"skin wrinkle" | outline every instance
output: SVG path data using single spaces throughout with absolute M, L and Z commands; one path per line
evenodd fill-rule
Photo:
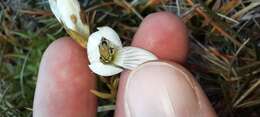
M 170 63 L 166 61 L 163 62 L 158 61 L 154 60 L 156 61 L 151 61 L 149 62 L 160 63 L 163 67 L 163 65 L 167 65 L 166 66 L 174 69 L 173 71 L 175 72 L 176 71 L 180 73 L 184 76 L 185 81 L 186 81 L 193 91 L 195 95 L 196 100 L 195 98 L 195 100 L 199 103 L 197 103 L 199 107 L 198 111 L 199 115 L 197 115 L 197 117 L 201 117 L 202 113 L 201 112 L 201 101 L 197 98 L 199 98 L 198 94 L 199 95 L 196 89 L 196 87 L 194 83 L 189 77 L 190 75 L 191 77 L 191 74 L 187 74 L 182 70 L 184 69 L 178 69 L 175 67 Z M 128 102 L 128 96 L 129 98 L 128 93 L 129 85 L 133 82 L 132 78 L 136 72 L 137 72 L 145 66 L 147 64 L 143 64 L 141 65 L 130 73 L 129 76 L 127 83 L 126 81 L 125 94 L 125 107 L 124 107 L 126 112 L 126 116 L 129 117 L 136 117 L 134 116 L 133 116 L 133 112 L 131 112 Z M 174 63 L 175 65 L 180 66 L 180 65 Z

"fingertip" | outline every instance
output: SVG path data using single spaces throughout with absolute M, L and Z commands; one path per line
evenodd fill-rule
M 125 90 L 122 97 L 124 97 L 123 105 L 124 112 L 121 112 L 121 115 L 128 116 L 130 117 L 131 115 L 138 116 L 146 117 L 155 116 L 196 116 L 211 117 L 215 116 L 214 110 L 209 108 L 212 108 L 199 86 L 193 79 L 192 75 L 186 70 L 181 66 L 175 63 L 171 63 L 163 62 L 155 61 L 157 62 L 150 62 L 142 65 L 130 73 L 127 80 Z
M 134 46 L 146 49 L 152 52 L 158 56 L 161 59 L 169 60 L 180 63 L 184 63 L 186 59 L 188 51 L 188 44 L 189 42 L 187 36 L 187 30 L 183 22 L 175 15 L 171 13 L 167 12 L 156 12 L 158 13 L 153 13 L 149 15 L 144 19 L 134 37 L 132 44 L 132 46 Z
M 49 58 L 57 60 L 58 59 L 63 60 L 70 59 L 69 57 L 77 56 L 73 58 L 81 59 L 86 56 L 87 56 L 86 53 L 85 49 L 80 46 L 73 40 L 69 37 L 63 37 L 56 40 L 52 43 L 49 46 L 45 51 L 42 58 L 47 59 Z M 63 57 L 63 56 L 67 56 L 68 57 Z M 77 57 L 79 56 L 80 58 Z
M 62 117 L 60 116 L 79 116 L 94 117 L 96 112 L 96 103 L 97 99 L 90 91 L 91 89 L 95 89 L 95 80 L 94 76 L 91 72 L 88 67 L 88 62 L 86 53 L 85 49 L 80 46 L 70 38 L 66 37 L 57 40 L 52 43 L 45 51 L 41 61 L 38 77 L 35 95 L 33 109 L 34 109 L 33 114 L 35 116 Z

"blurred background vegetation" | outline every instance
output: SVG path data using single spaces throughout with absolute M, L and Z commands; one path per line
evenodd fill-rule
M 158 11 L 169 11 L 179 16 L 189 29 L 189 38 L 191 42 L 191 50 L 186 68 L 192 72 L 203 88 L 220 117 L 256 117 L 260 116 L 260 92 L 259 88 L 260 82 L 260 9 L 260 0 L 156 0 L 134 0 L 130 1 L 122 0 L 80 0 L 82 8 L 86 14 L 92 30 L 97 26 L 108 25 L 114 27 L 119 33 L 125 45 L 130 45 L 134 33 L 144 17 L 150 13 Z M 62 27 L 51 14 L 47 0 L 0 0 L 0 117 L 21 117 L 32 116 L 32 105 L 39 64 L 43 53 L 50 43 L 56 39 L 66 35 Z M 95 93 L 100 96 L 98 114 L 99 117 L 112 117 L 114 108 L 116 91 L 119 78 L 115 76 L 109 79 L 98 78 L 98 89 Z

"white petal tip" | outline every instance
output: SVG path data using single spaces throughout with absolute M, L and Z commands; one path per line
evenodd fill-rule
M 115 75 L 123 71 L 123 69 L 116 67 L 112 65 L 107 65 L 100 63 L 93 63 L 95 64 L 90 64 L 89 67 L 92 71 L 98 75 L 103 76 L 110 76 Z

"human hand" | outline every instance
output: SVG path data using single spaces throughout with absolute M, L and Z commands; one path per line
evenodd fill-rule
M 188 43 L 186 29 L 182 22 L 175 16 L 169 13 L 163 12 L 155 13 L 145 18 L 133 40 L 132 46 L 134 46 L 146 49 L 152 52 L 162 60 L 167 60 L 167 62 L 157 61 L 146 63 L 132 71 L 126 71 L 121 75 L 115 116 L 120 117 L 137 117 L 178 116 L 183 117 L 194 116 L 205 117 L 216 116 L 206 97 L 198 84 L 186 69 L 175 63 L 184 63 L 188 52 Z M 82 48 L 71 39 L 67 37 L 56 40 L 51 44 L 45 52 L 42 59 L 38 78 L 33 110 L 34 110 L 34 116 L 41 117 L 96 117 L 97 98 L 90 92 L 91 89 L 95 89 L 95 76 L 87 66 L 89 64 L 87 59 L 86 50 Z

